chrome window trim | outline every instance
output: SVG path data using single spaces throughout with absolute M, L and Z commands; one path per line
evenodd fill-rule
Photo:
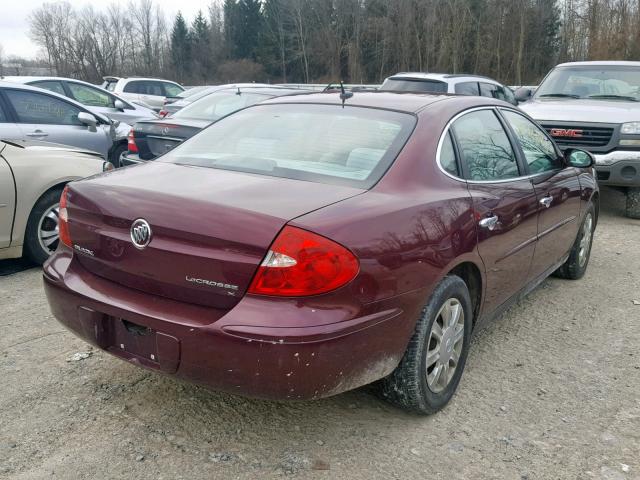
M 483 106 L 481 107 L 474 107 L 460 112 L 450 119 L 441 133 L 436 152 L 436 163 L 439 170 L 446 176 L 457 181 L 470 184 L 483 184 L 506 183 L 534 178 L 540 175 L 547 174 L 550 172 L 538 172 L 538 173 L 497 180 L 469 180 L 458 177 L 451 174 L 445 170 L 440 161 L 440 156 L 443 143 L 453 123 L 459 118 L 465 115 L 476 111 L 487 110 L 492 110 L 497 115 L 499 109 L 509 110 L 519 114 L 519 112 L 514 108 L 499 106 Z M 517 155 L 515 151 L 513 152 Z

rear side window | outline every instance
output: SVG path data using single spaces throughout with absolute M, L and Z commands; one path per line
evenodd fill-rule
M 77 107 L 55 97 L 31 91 L 11 90 L 5 90 L 6 95 L 17 114 L 20 123 L 43 124 L 82 125 L 77 118 L 80 111 Z
M 379 89 L 383 91 L 402 92 L 434 93 L 447 93 L 448 89 L 448 84 L 442 81 L 423 79 L 387 78 Z
M 163 156 L 159 161 L 260 174 L 264 175 L 363 188 L 370 188 L 382 177 L 404 145 L 415 125 L 415 117 L 405 113 L 348 106 L 277 104 L 255 106 L 238 112 L 220 120 Z
M 478 83 L 476 82 L 463 82 L 455 85 L 455 93 L 461 95 L 465 95 L 478 96 L 479 92 Z
M 66 82 L 74 99 L 83 104 L 89 106 L 114 108 L 114 97 L 105 92 L 85 85 L 71 82 Z
M 142 93 L 141 91 L 142 81 L 131 81 L 127 83 L 126 83 L 123 89 L 124 94 L 125 93 Z
M 503 114 L 511 126 L 520 144 L 531 173 L 540 173 L 557 169 L 562 167 L 552 141 L 547 136 L 539 127 L 525 117 L 512 111 L 502 110 Z
M 8 118 L 4 110 L 1 101 L 0 104 L 0 123 L 6 123 L 8 120 Z
M 30 83 L 30 85 L 52 91 L 61 95 L 67 96 L 65 91 L 61 82 L 57 81 L 39 81 Z
M 482 181 L 503 180 L 519 176 L 519 172 L 516 157 L 508 137 L 500 122 L 492 110 L 479 110 L 465 115 L 456 120 L 452 126 L 458 145 L 462 160 L 466 166 L 469 180 Z
M 444 170 L 452 175 L 456 176 L 460 176 L 458 168 L 454 149 L 450 133 L 447 133 L 442 145 L 439 158 L 440 164 Z

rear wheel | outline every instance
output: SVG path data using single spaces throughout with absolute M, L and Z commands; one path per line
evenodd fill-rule
M 29 259 L 38 264 L 44 263 L 52 253 L 56 250 L 59 240 L 58 220 L 59 204 L 62 189 L 54 189 L 47 192 L 41 197 L 33 208 L 28 219 L 24 242 L 26 255 Z
M 627 189 L 626 196 L 626 216 L 630 218 L 640 219 L 640 187 L 631 187 Z
M 580 279 L 586 271 L 589 261 L 593 238 L 593 234 L 595 227 L 595 211 L 593 205 L 589 205 L 571 251 L 567 260 L 555 273 L 556 276 L 567 279 Z
M 468 289 L 464 281 L 459 277 L 451 275 L 444 278 L 437 286 L 418 320 L 414 334 L 400 363 L 393 373 L 381 381 L 381 393 L 384 398 L 403 409 L 422 414 L 434 413 L 446 405 L 453 395 L 459 383 L 466 361 L 471 335 L 473 310 Z
M 126 143 L 122 143 L 118 145 L 117 145 L 111 153 L 110 158 L 110 162 L 117 168 L 121 166 L 120 163 L 120 158 L 121 154 L 125 152 L 128 148 Z

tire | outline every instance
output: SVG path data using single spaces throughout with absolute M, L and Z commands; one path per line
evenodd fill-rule
M 452 397 L 458 386 L 467 358 L 473 322 L 473 311 L 468 289 L 464 281 L 459 276 L 449 275 L 436 286 L 428 302 L 422 311 L 416 325 L 415 331 L 408 345 L 402 360 L 394 372 L 380 382 L 379 391 L 383 398 L 402 409 L 419 414 L 433 414 L 445 406 Z M 445 304 L 449 305 L 452 301 L 463 315 L 454 325 L 453 330 L 445 329 L 438 340 L 437 327 L 433 330 L 435 322 L 441 328 L 446 316 Z M 441 372 L 436 382 L 438 362 L 446 363 L 451 369 L 453 358 L 448 357 L 457 352 L 458 362 L 446 383 Z M 434 352 L 438 352 L 438 359 L 434 362 Z M 454 335 L 462 327 L 461 335 Z M 428 352 L 430 354 L 429 365 L 427 359 Z M 446 356 L 444 362 L 440 355 Z
M 62 188 L 57 188 L 48 191 L 39 199 L 31 211 L 29 216 L 25 233 L 24 245 L 25 255 L 33 262 L 40 265 L 45 262 L 57 247 L 58 241 L 57 231 L 57 210 L 62 192 Z M 40 236 L 40 230 L 52 233 L 41 240 Z
M 554 275 L 561 278 L 576 280 L 582 278 L 586 271 L 589 261 L 596 222 L 596 218 L 594 206 L 590 204 L 586 211 L 581 225 L 567 260 L 559 269 L 554 272 Z M 584 240 L 586 235 L 588 236 L 585 242 Z
M 629 218 L 640 219 L 640 187 L 631 187 L 627 189 L 626 196 L 626 216 Z
M 127 151 L 128 147 L 126 143 L 122 143 L 117 145 L 111 153 L 109 161 L 113 164 L 115 168 L 119 168 L 121 166 L 120 163 L 120 157 L 123 152 Z

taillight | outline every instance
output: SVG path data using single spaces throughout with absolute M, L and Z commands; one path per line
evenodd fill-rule
M 359 270 L 359 263 L 354 254 L 339 244 L 319 235 L 295 227 L 287 226 L 278 235 L 260 266 L 249 288 L 248 293 L 275 296 L 308 296 L 329 292 L 347 284 L 356 276 Z
M 169 112 L 163 109 L 159 111 L 159 117 L 162 118 L 166 117 L 167 116 Z
M 69 247 L 72 247 L 72 243 L 70 234 L 69 230 L 68 219 L 67 202 L 68 186 L 65 186 L 61 195 L 59 206 L 58 218 L 59 238 L 61 242 Z
M 135 130 L 131 129 L 128 135 L 127 139 L 128 147 L 128 151 L 132 153 L 136 153 L 138 152 L 138 148 L 135 142 L 134 131 Z

